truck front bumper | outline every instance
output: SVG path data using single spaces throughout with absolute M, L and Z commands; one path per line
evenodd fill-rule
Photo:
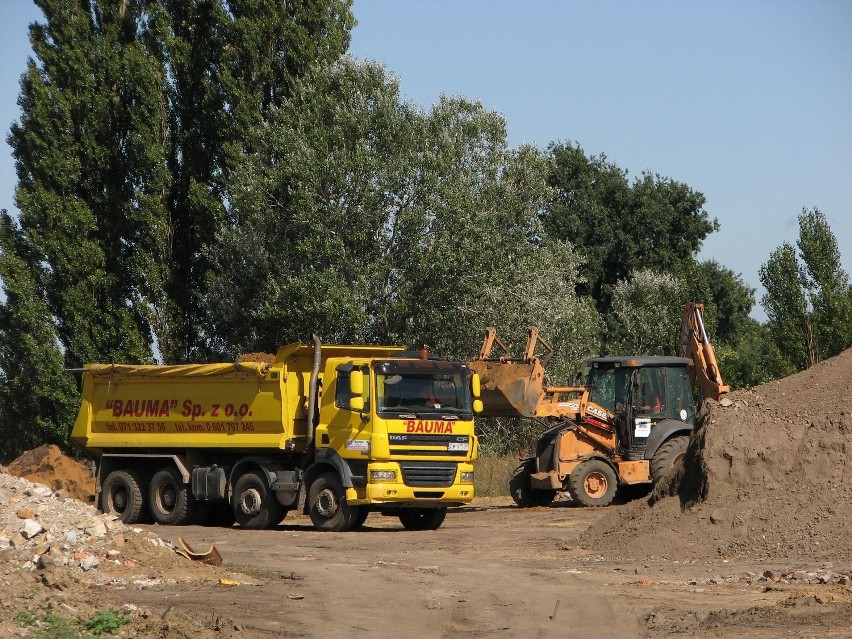
M 368 484 L 364 487 L 350 488 L 346 490 L 346 501 L 352 505 L 410 505 L 414 507 L 432 507 L 455 506 L 468 504 L 474 499 L 473 465 L 469 463 L 459 463 L 457 471 L 451 485 L 436 486 L 432 485 L 409 485 L 402 481 L 403 475 L 399 466 L 394 463 L 383 463 L 381 464 L 370 464 L 368 471 Z M 396 471 L 396 481 L 370 481 L 370 471 Z

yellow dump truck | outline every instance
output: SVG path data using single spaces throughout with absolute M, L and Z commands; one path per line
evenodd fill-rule
M 431 358 L 426 351 L 410 352 L 400 347 L 323 345 L 315 335 L 312 345 L 292 344 L 280 349 L 272 363 L 251 362 L 175 365 L 87 364 L 82 371 L 82 401 L 71 439 L 97 462 L 99 503 L 104 512 L 115 512 L 128 524 L 152 518 L 157 523 L 175 525 L 200 522 L 208 512 L 226 513 L 243 528 L 274 528 L 299 502 L 300 491 L 305 490 L 304 510 L 319 531 L 345 531 L 362 526 L 370 511 L 398 517 L 404 528 L 417 530 L 438 529 L 450 507 L 468 504 L 474 497 L 474 463 L 478 447 L 473 424 L 474 408 L 481 409 L 478 378 L 466 364 Z

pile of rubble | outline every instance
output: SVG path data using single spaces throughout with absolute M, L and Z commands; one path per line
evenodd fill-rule
M 4 473 L 0 473 L 0 558 L 3 564 L 17 562 L 22 571 L 51 566 L 62 566 L 78 568 L 85 573 L 100 564 L 101 556 L 117 565 L 123 564 L 119 558 L 128 533 L 139 535 L 152 545 L 171 549 L 172 545 L 149 532 L 137 528 L 129 529 L 114 515 L 99 513 L 94 507 L 72 498 L 66 497 L 46 486 Z
M 127 625 L 122 634 L 140 639 L 167 636 L 200 638 L 209 631 L 211 636 L 224 637 L 221 624 L 214 631 L 195 622 L 185 623 L 151 613 L 127 602 L 122 591 L 149 589 L 186 582 L 188 587 L 216 584 L 221 576 L 218 569 L 179 558 L 173 545 L 150 531 L 125 525 L 116 516 L 99 512 L 91 505 L 68 496 L 66 489 L 59 490 L 10 474 L 0 466 L 0 619 L 8 620 L 0 624 L 0 639 L 11 637 L 36 637 L 44 634 L 47 614 L 57 614 L 75 622 L 85 621 L 106 610 L 124 615 Z

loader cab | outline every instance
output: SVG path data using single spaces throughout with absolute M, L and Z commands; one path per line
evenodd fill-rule
M 626 460 L 643 459 L 648 438 L 656 424 L 664 420 L 674 420 L 694 425 L 694 416 L 691 387 L 688 376 L 689 358 L 648 356 L 644 357 L 606 357 L 593 359 L 589 363 L 589 402 L 597 404 L 615 415 L 615 426 L 619 442 L 619 452 Z

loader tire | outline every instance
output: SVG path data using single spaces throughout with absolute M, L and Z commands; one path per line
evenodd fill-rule
M 310 486 L 308 497 L 309 514 L 312 522 L 317 530 L 325 532 L 342 532 L 352 530 L 357 520 L 359 511 L 346 502 L 345 491 L 336 473 L 324 473 L 316 478 Z
M 144 485 L 140 473 L 134 470 L 116 470 L 108 474 L 102 485 L 100 496 L 101 508 L 104 513 L 110 513 L 119 516 L 122 522 L 128 524 L 139 523 L 144 515 L 145 503 L 142 487 Z
M 617 490 L 617 475 L 610 465 L 600 459 L 592 459 L 579 464 L 571 473 L 568 478 L 568 490 L 573 501 L 581 506 L 592 507 L 601 507 L 609 505 L 614 498 Z
M 535 490 L 530 487 L 530 476 L 536 469 L 536 463 L 534 459 L 529 459 L 520 464 L 513 472 L 510 477 L 509 484 L 509 492 L 517 506 L 523 508 L 547 506 L 554 500 L 557 491 L 553 490 Z
M 166 467 L 154 474 L 149 485 L 149 505 L 154 521 L 159 524 L 166 525 L 185 525 L 191 522 L 195 514 L 196 501 L 191 492 L 190 486 L 183 483 L 182 477 L 175 467 Z
M 268 529 L 274 529 L 284 518 L 286 512 L 267 483 L 265 476 L 258 472 L 248 472 L 239 477 L 235 485 L 232 500 L 232 510 L 236 523 L 242 528 L 255 530 Z
M 435 508 L 431 509 L 416 509 L 403 511 L 398 515 L 401 523 L 405 529 L 415 531 L 434 530 L 438 529 L 443 523 L 447 513 L 447 508 Z
M 685 435 L 679 435 L 666 440 L 657 450 L 654 454 L 650 462 L 650 472 L 652 480 L 655 483 L 665 477 L 674 466 L 681 461 L 684 456 L 688 446 L 689 440 L 689 436 Z

